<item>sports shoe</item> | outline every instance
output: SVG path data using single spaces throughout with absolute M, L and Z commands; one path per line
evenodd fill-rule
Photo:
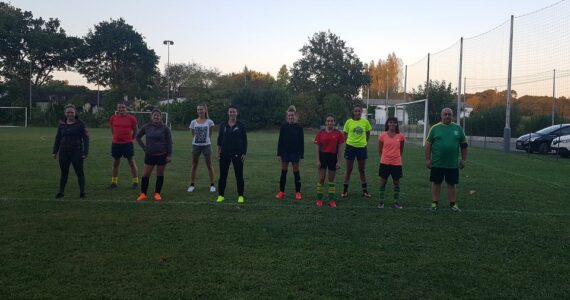
M 132 183 L 131 188 L 133 190 L 137 190 L 139 188 L 138 183 Z
M 438 209 L 438 204 L 434 202 L 432 202 L 431 205 L 430 210 L 433 211 L 437 211 Z
M 153 200 L 159 201 L 163 200 L 162 199 L 160 194 L 159 193 L 155 193 L 153 197 L 155 199 Z
M 315 204 L 320 207 L 324 206 L 323 205 L 323 201 L 319 199 L 315 201 Z
M 366 198 L 370 198 L 372 195 L 367 191 L 363 191 L 362 194 L 362 196 Z
M 139 201 L 145 201 L 143 200 L 147 199 L 147 195 L 144 193 L 140 193 L 140 194 L 136 200 Z
M 79 198 L 83 200 L 84 200 L 86 196 L 84 192 L 82 192 L 81 194 L 80 192 Z
M 298 201 L 302 199 L 301 193 L 300 192 L 296 192 L 295 195 L 295 200 Z
M 275 198 L 280 200 L 283 199 L 284 199 L 285 195 L 285 193 L 281 191 L 277 193 L 275 197 Z
M 461 208 L 460 210 L 459 208 L 456 203 L 455 205 L 451 206 L 450 207 L 451 210 L 455 212 L 461 212 Z
M 380 209 L 383 209 L 385 206 L 383 202 L 380 202 L 377 207 Z
M 222 203 L 224 201 L 224 197 L 220 195 L 219 195 L 216 200 L 217 203 Z
M 336 208 L 337 206 L 335 201 L 334 200 L 330 200 L 328 203 L 328 206 L 332 208 Z
M 216 188 L 215 185 L 211 185 L 210 188 L 210 192 L 216 192 Z
M 392 207 L 396 209 L 403 209 L 403 205 L 402 207 L 399 203 L 394 203 Z
M 243 204 L 244 202 L 244 197 L 243 196 L 239 196 L 238 199 L 237 203 L 239 204 Z
M 64 194 L 60 192 L 56 194 L 55 197 L 56 199 L 60 199 L 64 197 Z
M 342 192 L 341 195 L 342 198 L 347 198 L 348 196 L 348 192 Z
M 187 192 L 193 192 L 195 190 L 195 186 L 194 185 L 190 185 L 187 190 Z
M 111 183 L 108 187 L 107 189 L 110 190 L 116 189 L 118 186 L 116 183 Z

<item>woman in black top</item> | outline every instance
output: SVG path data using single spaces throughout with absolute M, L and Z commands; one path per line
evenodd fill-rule
M 244 203 L 244 191 L 243 168 L 243 164 L 246 158 L 247 148 L 247 136 L 246 129 L 243 123 L 237 120 L 238 110 L 236 106 L 231 105 L 228 109 L 228 121 L 221 124 L 217 141 L 217 158 L 219 161 L 220 175 L 218 185 L 218 191 L 219 195 L 216 200 L 219 204 L 225 200 L 224 196 L 227 178 L 230 164 L 233 164 L 236 180 L 238 192 L 238 203 Z
M 141 192 L 136 201 L 142 201 L 146 199 L 149 182 L 149 178 L 155 166 L 157 169 L 156 173 L 157 177 L 155 188 L 154 200 L 158 201 L 162 200 L 160 193 L 163 185 L 165 168 L 166 164 L 171 162 L 172 148 L 172 138 L 170 129 L 161 121 L 161 111 L 157 109 L 153 109 L 151 116 L 151 121 L 143 126 L 136 134 L 136 140 L 145 153 L 144 166 L 144 171 L 141 183 Z M 142 136 L 146 136 L 146 146 L 142 140 Z
M 277 199 L 283 199 L 285 196 L 285 192 L 286 179 L 288 168 L 288 164 L 291 163 L 292 165 L 295 182 L 295 198 L 297 201 L 301 200 L 301 182 L 299 166 L 300 168 L 300 160 L 302 160 L 304 156 L 304 139 L 303 128 L 297 124 L 297 114 L 295 106 L 291 105 L 287 111 L 287 123 L 281 126 L 279 136 L 277 153 L 277 157 L 281 164 L 281 171 L 279 191 L 276 196 Z
M 78 119 L 76 110 L 74 105 L 69 104 L 65 106 L 65 117 L 59 121 L 58 128 L 53 148 L 52 155 L 54 159 L 58 159 L 61 172 L 59 190 L 55 197 L 58 199 L 64 197 L 64 192 L 68 177 L 70 164 L 72 164 L 77 177 L 80 191 L 79 198 L 85 199 L 85 178 L 83 168 L 83 161 L 87 158 L 89 147 L 89 137 L 86 125 Z

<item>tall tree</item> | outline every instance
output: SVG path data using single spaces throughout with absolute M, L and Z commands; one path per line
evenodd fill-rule
M 308 44 L 304 45 L 300 50 L 303 57 L 293 64 L 291 79 L 291 83 L 293 90 L 299 93 L 315 95 L 318 99 L 322 99 L 325 95 L 332 94 L 336 94 L 348 100 L 358 95 L 360 87 L 369 83 L 369 79 L 362 63 L 356 55 L 351 47 L 346 46 L 346 42 L 336 35 L 329 31 L 327 32 L 317 32 L 309 40 Z
M 81 44 L 81 39 L 67 36 L 58 19 L 51 18 L 47 20 L 40 18 L 35 19 L 30 11 L 23 11 L 4 2 L 0 2 L 0 76 L 6 81 L 26 81 L 31 80 L 35 86 L 41 86 L 53 78 L 53 71 L 63 70 L 75 64 L 77 49 Z
M 394 52 L 387 56 L 386 60 L 381 59 L 375 64 L 373 60 L 368 66 L 368 69 L 371 77 L 370 92 L 371 96 L 378 97 L 385 97 L 387 90 L 389 95 L 394 95 L 400 91 L 402 79 L 402 67 L 403 63 L 401 59 L 396 56 Z
M 126 23 L 124 19 L 120 19 L 100 22 L 86 36 L 80 62 L 78 66 L 78 71 L 87 78 L 88 82 L 97 83 L 106 87 L 110 87 L 127 95 L 143 97 L 149 93 L 155 84 L 158 71 L 157 67 L 158 57 L 153 50 L 148 48 L 143 36 L 130 25 Z
M 286 65 L 282 65 L 279 71 L 278 71 L 276 83 L 278 87 L 285 88 L 289 86 L 291 76 L 290 75 Z
M 456 95 L 451 87 L 451 83 L 447 83 L 444 81 L 437 81 L 430 80 L 429 90 L 426 85 L 418 87 L 412 91 L 413 99 L 416 100 L 426 99 L 426 90 L 429 95 L 428 109 L 429 121 L 431 125 L 440 121 L 440 113 L 443 108 L 447 107 L 454 110 L 454 117 L 456 117 L 456 113 L 453 105 Z M 423 112 L 424 108 L 419 106 L 415 107 Z

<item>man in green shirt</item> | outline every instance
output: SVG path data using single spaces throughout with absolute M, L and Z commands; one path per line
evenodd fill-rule
M 454 211 L 459 212 L 461 211 L 456 203 L 456 190 L 455 185 L 459 183 L 459 169 L 464 169 L 467 158 L 467 144 L 465 134 L 462 128 L 457 124 L 452 122 L 453 112 L 450 108 L 444 108 L 441 112 L 441 121 L 431 127 L 425 145 L 425 152 L 426 166 L 430 170 L 430 180 L 432 183 L 432 199 L 431 210 L 437 210 L 441 192 L 441 185 L 444 179 L 447 183 L 448 197 L 450 208 Z M 459 151 L 462 159 L 458 161 Z

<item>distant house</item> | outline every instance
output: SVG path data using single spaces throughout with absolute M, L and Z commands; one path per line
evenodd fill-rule
M 97 111 L 98 107 L 103 105 L 105 100 L 104 93 L 99 93 L 99 97 L 97 91 L 90 90 L 82 86 L 65 86 L 64 88 L 60 87 L 41 87 L 32 92 L 32 102 L 43 110 L 47 109 L 50 103 L 56 102 L 64 104 L 72 102 L 77 102 L 77 100 L 81 100 L 89 110 Z

